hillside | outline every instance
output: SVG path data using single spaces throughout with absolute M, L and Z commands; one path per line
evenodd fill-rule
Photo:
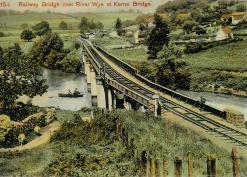
M 198 0 L 194 1 L 180 0 L 176 0 L 174 1 L 170 1 L 158 6 L 157 11 L 159 12 L 163 12 L 182 11 L 187 11 L 199 8 L 203 8 L 207 6 L 211 7 L 218 6 L 220 3 L 220 1 L 214 0 Z M 221 1 L 221 4 L 227 4 L 229 10 L 236 10 L 238 5 L 247 5 L 247 2 L 243 1 L 242 2 L 237 0 L 226 1 L 222 0 L 224 1 Z
M 215 47 L 198 53 L 190 54 L 184 57 L 184 58 L 188 63 L 191 68 L 198 68 L 211 69 L 221 70 L 242 71 L 247 71 L 247 57 L 246 59 L 247 53 L 246 49 L 247 47 L 247 42 L 245 41 L 239 41 L 241 42 L 237 42 L 224 45 Z
M 0 20 L 2 23 L 6 23 L 9 28 L 19 29 L 20 25 L 24 23 L 29 23 L 27 24 L 33 25 L 43 20 L 48 21 L 51 25 L 51 27 L 55 29 L 58 28 L 58 24 L 62 21 L 64 21 L 73 27 L 77 27 L 79 22 L 80 22 L 81 17 L 86 17 L 90 19 L 90 20 L 101 21 L 104 25 L 107 28 L 112 27 L 117 17 L 119 17 L 123 20 L 133 19 L 141 14 L 137 13 L 128 13 L 120 12 L 122 13 L 114 12 L 116 13 L 111 12 L 113 13 L 75 13 L 70 14 L 52 13 L 32 13 L 15 15 L 1 16 L 0 15 Z
M 103 113 L 96 114 L 94 119 L 90 122 L 85 121 L 85 113 L 79 112 L 58 111 L 58 120 L 64 123 L 62 129 L 54 138 L 52 142 L 46 146 L 22 153 L 3 156 L 0 160 L 0 170 L 3 176 L 13 175 L 44 176 L 126 176 L 144 176 L 145 170 L 143 166 L 146 158 L 159 159 L 159 163 L 163 159 L 168 160 L 168 168 L 169 174 L 173 174 L 173 161 L 176 156 L 180 156 L 183 160 L 183 174 L 187 177 L 187 153 L 191 150 L 193 157 L 193 170 L 195 176 L 200 177 L 206 174 L 206 160 L 208 155 L 216 155 L 217 159 L 217 175 L 224 176 L 231 174 L 232 168 L 230 153 L 218 147 L 208 140 L 194 132 L 167 121 L 167 120 L 150 116 L 145 116 L 141 113 L 118 110 L 110 113 Z M 245 159 L 241 159 L 241 174 L 245 175 L 247 171 Z M 73 118 L 73 114 L 80 113 L 84 121 L 77 117 Z
M 78 36 L 79 34 L 78 25 L 80 22 L 81 17 L 86 17 L 90 20 L 101 21 L 106 29 L 114 26 L 115 21 L 117 17 L 120 17 L 123 21 L 128 19 L 132 20 L 136 18 L 136 17 L 140 15 L 139 13 L 112 12 L 108 13 L 76 13 L 72 14 L 50 13 L 30 13 L 26 14 L 8 15 L 0 16 L 0 25 L 1 23 L 0 32 L 4 32 L 5 36 L 0 38 L 0 45 L 4 48 L 11 46 L 15 43 L 19 43 L 26 52 L 32 45 L 32 42 L 25 42 L 19 38 L 22 31 L 21 27 L 20 27 L 22 23 L 27 23 L 30 27 L 44 20 L 49 23 L 53 31 L 58 33 L 61 36 L 65 38 L 71 38 L 71 40 L 74 40 L 74 36 Z M 69 25 L 69 30 L 61 30 L 58 28 L 60 21 L 64 21 Z M 3 27 L 4 24 L 6 24 L 6 27 Z

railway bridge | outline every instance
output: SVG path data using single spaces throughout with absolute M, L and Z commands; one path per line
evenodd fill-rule
M 89 40 L 81 38 L 81 54 L 87 81 L 88 90 L 91 92 L 92 100 L 92 106 L 110 110 L 120 108 L 129 110 L 133 109 L 145 112 L 152 112 L 156 117 L 167 111 L 171 112 L 176 115 L 206 130 L 221 136 L 225 139 L 230 140 L 231 142 L 247 149 L 247 132 L 232 127 L 210 118 L 210 116 L 214 116 L 224 118 L 226 117 L 226 113 L 204 104 L 198 101 L 158 84 L 152 82 L 139 74 L 137 69 L 136 69 L 124 62 L 113 56 L 99 46 L 95 45 Z

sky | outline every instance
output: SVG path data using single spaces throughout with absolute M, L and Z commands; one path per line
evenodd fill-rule
M 10 7 L 5 8 L 1 7 L 0 8 L 1 9 L 9 9 L 21 11 L 29 10 L 34 11 L 47 11 L 48 9 L 55 12 L 64 12 L 62 13 L 71 12 L 106 12 L 124 10 L 134 9 L 135 10 L 139 10 L 143 12 L 149 13 L 150 12 L 154 12 L 157 7 L 162 4 L 170 0 L 6 0 L 0 2 L 6 2 L 10 4 Z M 105 5 L 102 7 L 98 7 L 92 6 L 93 1 L 94 2 L 102 3 Z M 143 5 L 133 6 L 133 2 L 138 2 L 136 3 L 141 4 L 145 3 L 147 4 L 151 4 L 146 7 L 142 6 Z M 116 5 L 120 3 L 125 3 L 123 4 L 129 3 L 129 6 L 125 6 L 118 7 L 120 6 Z M 65 7 L 63 5 L 64 3 L 71 4 L 73 4 L 73 6 Z M 54 6 L 45 6 L 41 7 L 43 2 L 46 2 L 43 4 L 56 5 Z M 75 6 L 76 2 L 80 2 L 80 6 Z M 111 6 L 109 7 L 105 6 L 111 2 Z M 59 4 L 60 5 L 55 8 L 53 8 L 57 5 L 55 4 Z M 17 5 L 21 2 L 22 6 Z M 29 7 L 24 5 L 29 4 Z

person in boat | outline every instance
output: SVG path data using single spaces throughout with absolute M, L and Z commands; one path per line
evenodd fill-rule
M 73 94 L 75 95 L 73 96 L 76 96 L 80 95 L 80 93 L 76 87 Z
M 68 93 L 70 95 L 72 95 L 71 90 L 69 88 Z

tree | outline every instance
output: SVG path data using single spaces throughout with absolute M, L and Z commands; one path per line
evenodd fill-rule
M 89 29 L 93 30 L 96 29 L 97 25 L 96 24 L 92 19 L 88 24 Z
M 96 23 L 96 28 L 100 30 L 104 29 L 104 27 L 103 23 L 99 22 Z
M 164 45 L 162 49 L 158 54 L 158 59 L 156 63 L 157 67 L 156 76 L 156 82 L 161 83 L 159 84 L 165 85 L 171 88 L 172 89 L 180 88 L 181 89 L 189 89 L 190 85 L 190 79 L 191 75 L 187 67 L 186 63 L 182 58 L 183 51 L 174 44 L 169 42 L 168 46 Z
M 155 27 L 154 27 L 149 35 L 147 40 L 148 48 L 149 59 L 156 59 L 157 57 L 158 52 L 162 49 L 164 45 L 168 45 L 169 41 L 169 37 L 170 31 L 169 27 L 166 21 L 163 20 L 159 15 L 155 14 L 154 21 L 154 23 Z
M 183 25 L 183 29 L 187 34 L 192 32 L 193 27 L 197 26 L 198 24 L 198 23 L 192 20 L 186 20 Z
M 2 32 L 0 32 L 0 37 L 4 37 L 6 35 Z
M 21 96 L 25 95 L 31 97 L 38 95 L 42 95 L 47 90 L 47 86 L 45 85 L 45 81 L 42 77 L 42 71 L 39 64 L 38 60 L 32 59 L 28 56 L 23 53 L 19 45 L 16 43 L 14 47 L 10 47 L 3 52 L 0 52 L 0 70 L 3 72 L 0 75 L 0 83 L 1 87 L 0 92 L 0 102 L 3 103 L 3 109 L 6 110 L 13 108 L 15 100 L 17 100 Z
M 24 30 L 28 29 L 29 27 L 30 26 L 26 23 L 24 23 L 20 25 L 20 28 Z
M 245 12 L 247 8 L 246 9 L 246 5 L 242 4 L 241 4 L 237 6 L 236 9 L 237 12 Z
M 50 33 L 52 32 L 48 33 L 42 38 L 39 41 L 35 42 L 34 46 L 32 48 L 30 53 L 31 53 L 33 59 L 37 59 L 40 63 L 40 64 L 45 66 L 49 68 L 55 68 L 56 61 L 57 62 L 61 60 L 65 57 L 67 52 L 63 49 L 63 42 L 62 40 L 57 33 Z
M 79 26 L 80 31 L 83 32 L 87 31 L 89 29 L 88 24 L 88 19 L 86 17 L 82 17 L 81 19 L 81 23 L 80 21 L 78 28 Z
M 66 22 L 62 21 L 61 21 L 59 25 L 59 28 L 63 30 L 67 30 L 68 28 L 68 26 Z
M 43 21 L 39 23 L 34 26 L 33 27 L 33 31 L 34 31 L 36 35 L 40 36 L 44 35 L 48 32 L 51 32 L 52 31 L 50 27 L 48 22 L 44 21 Z
M 115 28 L 117 32 L 118 35 L 121 36 L 122 36 L 124 32 L 123 29 L 123 25 L 121 19 L 118 17 L 115 23 Z
M 24 30 L 21 34 L 21 39 L 22 39 L 29 42 L 30 41 L 34 38 L 35 38 L 35 36 L 32 31 L 28 30 Z

